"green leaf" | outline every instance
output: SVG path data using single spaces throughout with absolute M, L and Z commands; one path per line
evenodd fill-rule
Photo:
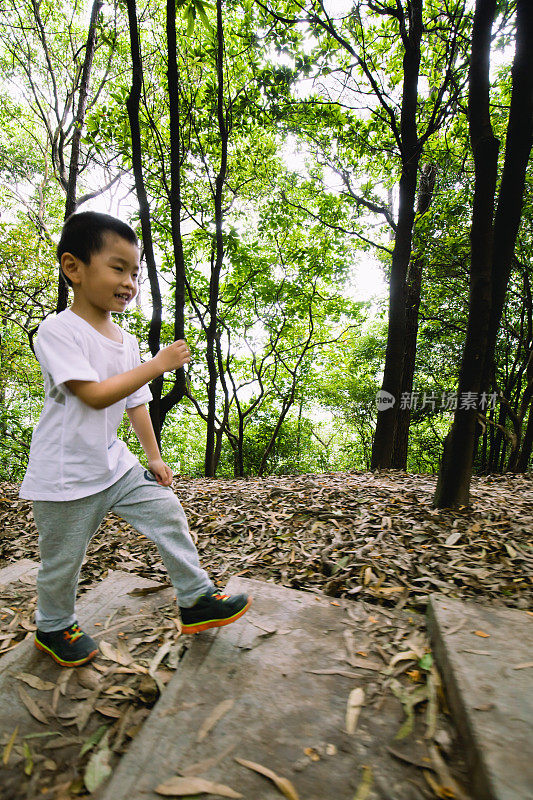
M 99 748 L 91 755 L 84 774 L 84 782 L 86 787 L 89 792 L 93 792 L 111 773 L 112 769 L 109 763 L 111 752 L 108 746 L 109 731 L 107 731 Z
M 32 772 L 33 768 L 33 760 L 32 756 L 31 751 L 27 742 L 23 740 L 23 749 L 25 757 L 24 773 L 29 776 Z
M 200 18 L 205 26 L 209 31 L 214 32 L 214 29 L 206 14 L 205 9 L 202 3 L 198 0 L 196 4 L 196 9 Z
M 84 743 L 80 751 L 80 757 L 82 756 L 96 744 L 98 743 L 106 731 L 108 726 L 104 724 L 94 731 Z
M 195 6 L 191 4 L 187 10 L 186 15 L 187 23 L 187 36 L 191 36 L 194 30 L 196 15 L 196 10 Z
M 419 659 L 418 664 L 421 669 L 428 670 L 432 667 L 433 659 L 431 653 L 426 653 L 423 657 Z

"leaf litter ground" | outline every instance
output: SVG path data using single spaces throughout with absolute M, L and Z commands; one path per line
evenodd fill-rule
M 374 473 L 355 472 L 242 479 L 175 478 L 174 489 L 184 508 L 204 566 L 218 585 L 223 587 L 231 575 L 240 575 L 331 596 L 362 601 L 347 617 L 346 652 L 331 663 L 332 670 L 359 683 L 347 696 L 347 722 L 356 736 L 361 702 L 375 714 L 396 703 L 400 723 L 385 746 L 390 758 L 403 769 L 412 797 L 468 797 L 468 777 L 427 640 L 424 613 L 429 592 L 525 610 L 531 608 L 533 548 L 533 481 L 531 476 L 495 476 L 472 479 L 471 506 L 454 511 L 431 508 L 436 478 L 390 470 Z M 27 738 L 12 731 L 2 731 L 0 769 L 12 779 L 9 799 L 36 796 L 60 799 L 88 795 L 105 778 L 138 730 L 186 650 L 171 589 L 152 595 L 144 618 L 121 620 L 120 613 L 104 623 L 100 639 L 101 654 L 83 670 L 60 670 L 55 685 L 44 687 L 36 676 L 20 675 L 20 695 L 42 735 Z M 108 569 L 118 569 L 165 582 L 167 574 L 155 546 L 114 514 L 108 514 L 90 545 L 80 579 L 79 594 L 106 576 Z M 3 533 L 0 567 L 26 557 L 39 561 L 37 538 L 30 502 L 18 499 L 18 484 L 0 484 L 0 517 Z M 13 583 L 0 591 L 0 654 L 34 633 L 35 577 Z M 358 798 L 393 798 L 395 793 L 369 764 L 363 773 Z M 295 771 L 326 755 L 326 744 L 308 748 Z

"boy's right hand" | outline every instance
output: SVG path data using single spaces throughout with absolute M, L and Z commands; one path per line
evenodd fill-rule
M 161 349 L 154 357 L 153 360 L 163 372 L 173 371 L 181 367 L 186 363 L 190 363 L 191 357 L 190 350 L 185 340 L 177 340 L 170 345 Z

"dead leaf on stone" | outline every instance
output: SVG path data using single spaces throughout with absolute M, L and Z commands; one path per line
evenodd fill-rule
M 361 708 L 364 704 L 365 698 L 364 690 L 359 687 L 352 689 L 348 698 L 345 723 L 347 733 L 351 734 L 355 733 Z
M 81 686 L 90 689 L 96 688 L 100 683 L 102 679 L 98 672 L 90 667 L 83 667 L 83 666 L 76 669 L 76 677 Z
M 130 654 L 121 653 L 118 649 L 114 647 L 109 643 L 104 640 L 99 644 L 101 654 L 107 659 L 127 667 L 133 660 Z
M 143 596 L 155 593 L 172 586 L 173 585 L 169 583 L 165 583 L 157 586 L 151 587 L 137 587 L 127 593 L 129 595 L 134 597 Z
M 270 779 L 276 786 L 281 793 L 289 800 L 299 800 L 299 796 L 294 786 L 288 779 L 278 775 L 272 770 L 257 763 L 240 758 L 235 757 L 235 761 L 251 770 L 255 771 Z
M 215 766 L 227 757 L 231 751 L 235 749 L 235 744 L 231 745 L 219 754 L 194 763 L 182 769 L 181 770 L 181 774 L 185 776 L 200 774 L 207 771 Z
M 17 686 L 20 698 L 32 716 L 43 724 L 48 724 L 48 719 L 36 702 L 30 696 L 22 686 Z
M 56 684 L 49 681 L 45 681 L 39 677 L 29 673 L 20 673 L 15 676 L 18 680 L 20 680 L 24 682 L 33 688 L 43 691 L 51 690 L 55 688 Z
M 227 786 L 198 777 L 192 776 L 185 777 L 179 776 L 175 776 L 167 781 L 158 785 L 155 790 L 159 794 L 166 796 L 183 796 L 203 794 L 213 794 L 230 798 L 242 798 L 243 795 Z
M 473 632 L 476 635 L 483 638 L 487 638 L 491 635 L 481 630 L 477 630 Z
M 201 742 L 208 734 L 217 723 L 233 706 L 235 701 L 231 698 L 223 701 L 216 706 L 206 720 L 205 720 L 197 734 L 196 741 Z
M 486 703 L 473 706 L 474 710 L 484 711 L 488 711 L 495 707 L 495 704 L 492 702 L 488 702 Z
M 462 647 L 461 652 L 465 652 L 474 654 L 479 655 L 483 655 L 492 656 L 493 652 L 476 649 L 467 648 L 463 648 Z

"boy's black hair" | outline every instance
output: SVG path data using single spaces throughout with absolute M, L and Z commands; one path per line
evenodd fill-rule
M 134 230 L 127 224 L 119 219 L 107 214 L 93 211 L 85 211 L 70 215 L 64 223 L 60 240 L 56 249 L 56 253 L 59 263 L 64 252 L 68 252 L 80 259 L 84 264 L 90 264 L 91 254 L 100 252 L 104 246 L 104 233 L 109 232 L 117 234 L 132 244 L 139 245 L 138 239 Z M 60 267 L 61 275 L 68 285 L 72 286 L 70 279 L 65 275 Z

